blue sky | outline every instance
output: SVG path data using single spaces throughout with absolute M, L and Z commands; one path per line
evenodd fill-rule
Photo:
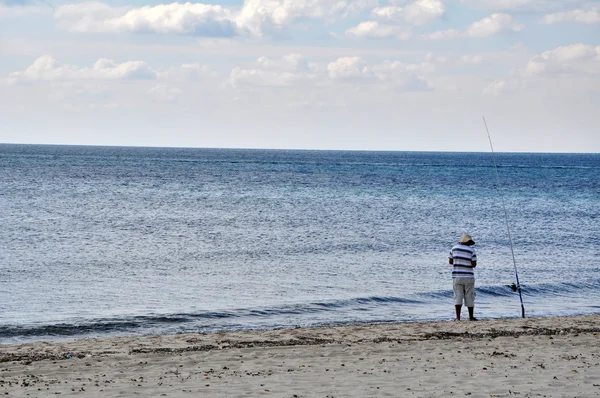
M 201 3 L 165 3 L 158 1 L 40 1 L 0 0 L 0 142 L 74 144 L 260 148 L 480 151 L 489 149 L 481 116 L 487 117 L 497 151 L 572 152 L 600 152 L 600 0 L 273 0 L 217 1 Z

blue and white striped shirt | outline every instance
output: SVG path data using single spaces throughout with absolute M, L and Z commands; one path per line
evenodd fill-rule
M 461 244 L 456 244 L 451 250 L 448 258 L 453 260 L 452 278 L 470 278 L 474 279 L 474 268 L 471 264 L 477 260 L 476 251 L 470 246 Z

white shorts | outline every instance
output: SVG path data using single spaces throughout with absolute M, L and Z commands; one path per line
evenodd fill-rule
M 455 305 L 462 305 L 464 300 L 464 304 L 468 307 L 474 307 L 475 292 L 474 283 L 475 282 L 474 278 L 453 278 L 454 302 Z

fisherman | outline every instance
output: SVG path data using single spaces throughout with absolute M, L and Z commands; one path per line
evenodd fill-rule
M 469 320 L 474 321 L 478 321 L 474 316 L 475 281 L 474 270 L 477 264 L 477 258 L 475 250 L 471 247 L 475 244 L 470 234 L 463 234 L 458 244 L 452 247 L 449 256 L 449 264 L 453 265 L 452 276 L 453 280 L 454 300 L 456 315 L 456 321 L 460 321 L 463 302 L 467 306 L 469 314 Z

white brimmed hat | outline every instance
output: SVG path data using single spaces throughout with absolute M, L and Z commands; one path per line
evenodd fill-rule
M 467 234 L 463 234 L 459 242 L 459 243 L 464 244 L 470 243 L 475 244 L 475 243 L 472 238 L 471 235 Z

